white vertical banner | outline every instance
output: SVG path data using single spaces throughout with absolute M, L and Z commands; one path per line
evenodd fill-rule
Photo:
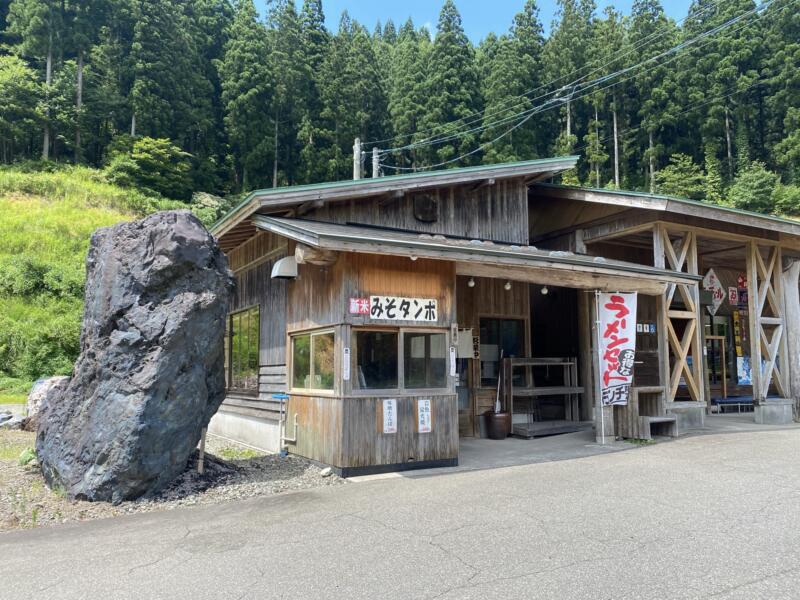
M 342 377 L 343 381 L 349 381 L 351 373 L 351 351 L 349 347 L 343 348 L 342 369 Z
M 430 433 L 432 429 L 431 399 L 421 399 L 417 400 L 418 424 L 418 433 Z
M 385 399 L 382 401 L 383 407 L 383 434 L 393 434 L 397 432 L 397 403 L 396 399 Z
M 454 378 L 457 374 L 457 350 L 455 346 L 450 346 L 449 350 L 449 354 L 450 376 Z
M 599 293 L 597 297 L 598 305 L 599 370 L 601 398 L 602 405 L 627 405 L 633 380 L 635 353 L 637 306 L 637 293 Z

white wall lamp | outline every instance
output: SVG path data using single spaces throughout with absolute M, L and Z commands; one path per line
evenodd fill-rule
M 549 290 L 547 286 L 546 285 L 541 288 L 541 294 L 546 296 L 547 295 L 549 294 Z
M 470 288 L 474 288 L 476 284 L 475 279 L 472 277 L 471 276 L 467 283 L 468 287 Z
M 510 281 L 507 281 L 504 286 L 504 288 L 506 291 L 510 291 L 512 289 L 512 285 Z

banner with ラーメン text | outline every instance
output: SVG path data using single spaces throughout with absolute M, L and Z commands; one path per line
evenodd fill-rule
M 635 353 L 637 310 L 637 293 L 599 293 L 597 297 L 598 301 L 599 349 L 601 401 L 603 406 L 616 405 L 627 405 L 633 380 Z

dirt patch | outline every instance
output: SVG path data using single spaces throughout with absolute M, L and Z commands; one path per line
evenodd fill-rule
M 133 513 L 172 509 L 184 506 L 216 504 L 247 498 L 270 495 L 288 491 L 343 484 L 344 480 L 333 474 L 323 478 L 321 468 L 306 460 L 298 457 L 265 454 L 209 435 L 204 475 L 198 475 L 196 467 L 196 457 L 191 458 L 187 469 L 172 485 L 155 496 L 117 505 L 101 502 L 72 501 L 47 487 L 35 462 L 26 466 L 20 464 L 19 457 L 28 448 L 33 447 L 35 434 L 17 431 L 0 431 L 0 531 L 104 518 Z

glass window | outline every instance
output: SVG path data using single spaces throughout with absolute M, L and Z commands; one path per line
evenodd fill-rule
M 334 384 L 334 356 L 335 348 L 333 331 L 323 333 L 298 335 L 292 337 L 292 387 L 299 389 L 333 390 Z
M 504 319 L 482 318 L 480 322 L 480 349 L 481 371 L 481 387 L 496 387 L 500 365 L 500 357 L 501 351 L 504 358 L 519 357 L 524 356 L 524 321 L 517 319 Z M 515 371 L 515 383 L 521 383 L 522 373 L 520 369 Z
M 256 392 L 258 387 L 260 323 L 259 307 L 254 307 L 249 309 L 229 315 L 226 331 L 225 351 L 226 355 L 226 378 L 229 389 Z
M 353 381 L 353 389 L 398 389 L 398 332 L 356 330 L 353 334 L 353 359 L 355 367 Z
M 447 386 L 447 339 L 445 333 L 422 333 L 404 332 L 404 386 L 408 389 L 433 388 L 442 388 Z

